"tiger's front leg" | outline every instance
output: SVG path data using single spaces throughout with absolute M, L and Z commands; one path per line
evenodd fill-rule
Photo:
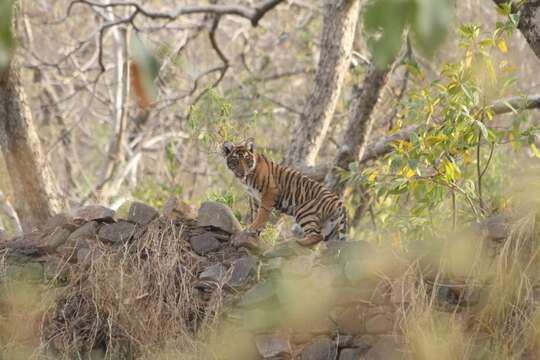
M 270 213 L 274 205 L 276 197 L 276 191 L 272 189 L 271 191 L 270 189 L 262 195 L 260 203 L 258 207 L 257 214 L 254 221 L 247 227 L 249 231 L 259 232 L 263 229 L 267 222 L 269 218 Z

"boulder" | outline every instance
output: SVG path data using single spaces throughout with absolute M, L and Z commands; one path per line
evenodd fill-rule
M 101 241 L 110 243 L 115 244 L 122 244 L 130 241 L 135 231 L 136 227 L 135 225 L 129 222 L 125 221 L 120 221 L 118 222 L 104 225 L 98 232 L 98 237 Z
M 113 218 L 115 214 L 114 210 L 98 205 L 89 205 L 78 209 L 73 212 L 72 216 L 74 220 L 81 220 L 86 222 L 89 221 L 112 222 L 114 221 Z
M 277 295 L 275 290 L 274 285 L 271 281 L 265 281 L 267 282 L 257 284 L 252 288 L 243 294 L 238 304 L 241 307 L 247 308 L 264 305 L 272 302 L 277 300 Z
M 390 333 L 394 326 L 394 322 L 391 317 L 384 314 L 377 314 L 367 320 L 365 324 L 365 328 L 367 333 L 371 334 L 375 334 Z
M 337 356 L 337 350 L 338 352 L 337 344 L 329 338 L 325 336 L 322 336 L 315 339 L 311 342 L 305 346 L 300 355 L 300 359 L 305 360 L 322 360 L 335 359 Z
M 361 349 L 357 348 L 348 348 L 350 349 L 345 349 L 341 350 L 339 358 L 339 360 L 364 360 L 363 355 L 365 351 Z
M 279 357 L 286 357 L 290 356 L 291 352 L 291 348 L 290 344 L 289 339 L 284 337 L 273 335 L 265 335 L 261 336 L 257 336 L 255 339 L 256 346 L 259 353 L 264 359 L 267 359 Z
M 77 263 L 81 264 L 87 262 L 88 259 L 91 252 L 91 250 L 87 247 L 79 247 L 77 251 Z
M 203 232 L 202 234 L 196 235 L 189 239 L 191 245 L 194 251 L 199 255 L 203 256 L 211 252 L 215 252 L 221 248 L 221 244 L 211 232 Z
M 44 243 L 47 250 L 52 251 L 65 243 L 68 239 L 72 232 L 68 230 L 61 227 L 56 227 L 54 231 L 45 238 Z
M 275 245 L 274 247 L 263 253 L 263 257 L 270 259 L 271 258 L 281 257 L 286 258 L 290 258 L 296 256 L 303 255 L 307 255 L 311 253 L 311 250 L 300 245 L 295 241 L 288 241 Z
M 360 334 L 364 332 L 364 323 L 361 317 L 361 310 L 357 307 L 349 307 L 344 309 L 338 310 L 332 317 L 338 329 L 341 334 L 356 335 Z
M 63 213 L 59 213 L 49 218 L 46 222 L 41 228 L 42 232 L 50 233 L 57 229 L 59 227 L 61 227 L 66 224 L 72 223 L 73 219 L 72 217 L 67 214 Z
M 98 224 L 96 221 L 91 221 L 86 223 L 80 227 L 70 234 L 68 241 L 73 244 L 90 239 L 94 240 L 97 238 Z
M 0 230 L 0 242 L 4 242 L 8 241 L 11 237 L 5 230 L 1 229 Z
M 140 225 L 148 225 L 152 221 L 158 217 L 159 217 L 159 213 L 156 209 L 149 205 L 139 202 L 133 202 L 129 209 L 128 216 L 127 220 Z
M 211 265 L 204 269 L 199 276 L 199 279 L 203 281 L 209 281 L 217 283 L 221 283 L 223 280 L 225 276 L 226 272 L 225 266 L 220 263 L 216 263 L 216 264 Z
M 360 335 L 354 338 L 352 342 L 352 344 L 354 348 L 361 349 L 364 353 L 368 350 L 376 343 L 377 339 L 377 337 L 373 335 L 367 334 L 363 334 L 365 335 Z
M 314 257 L 311 253 L 310 255 L 303 255 L 292 258 L 287 260 L 284 264 L 282 268 L 283 275 L 289 277 L 287 276 L 300 277 L 306 277 L 310 275 L 312 271 L 314 264 Z
M 231 275 L 228 281 L 227 280 L 227 285 L 234 288 L 239 288 L 244 287 L 248 283 L 250 278 L 257 270 L 257 258 L 251 256 L 247 256 L 237 260 L 233 262 L 231 266 L 232 270 Z
M 249 250 L 257 253 L 260 251 L 259 242 L 259 238 L 257 234 L 252 232 L 246 231 L 242 231 L 235 233 L 232 237 L 231 241 L 232 245 L 238 248 L 245 248 Z
M 499 214 L 500 215 L 495 215 L 488 218 L 482 222 L 481 227 L 485 229 L 485 233 L 490 240 L 498 242 L 502 241 L 507 238 L 510 234 L 510 221 L 509 217 L 505 215 Z
M 398 336 L 392 335 L 386 335 L 380 337 L 378 341 L 368 351 L 365 355 L 365 360 L 403 360 L 407 358 L 406 354 L 404 351 L 404 342 L 403 338 Z
M 241 225 L 234 215 L 231 209 L 222 203 L 214 202 L 204 202 L 199 209 L 198 214 L 198 225 L 202 227 L 215 227 L 232 234 L 241 231 Z

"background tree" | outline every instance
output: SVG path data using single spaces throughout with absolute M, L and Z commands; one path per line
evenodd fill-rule
M 328 132 L 341 91 L 342 85 L 351 60 L 353 43 L 356 33 L 356 26 L 359 15 L 361 0 L 344 0 L 342 1 L 326 1 L 324 7 L 324 18 L 321 39 L 319 61 L 313 85 L 305 106 L 300 118 L 285 159 L 285 164 L 299 166 L 304 165 L 313 166 L 316 161 L 318 154 Z
M 15 208 L 20 219 L 23 230 L 30 231 L 36 226 L 42 224 L 61 207 L 54 191 L 54 181 L 42 153 L 40 142 L 33 124 L 21 80 L 19 63 L 13 55 L 13 46 L 10 46 L 7 54 L 8 58 L 4 66 L 0 66 L 0 144 L 11 182 Z M 15 20 L 11 21 L 11 16 L 7 16 L 2 22 L 16 24 Z M 16 17 L 17 12 L 8 8 L 5 13 Z M 3 36 L 12 36 L 16 31 L 4 32 Z M 9 2 L 4 2 L 3 7 L 10 6 Z

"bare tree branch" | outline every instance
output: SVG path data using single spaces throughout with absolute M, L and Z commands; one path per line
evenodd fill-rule
M 238 16 L 249 20 L 253 26 L 257 26 L 261 18 L 269 11 L 286 0 L 267 0 L 262 2 L 262 4 L 252 8 L 239 5 L 224 5 L 216 4 L 184 6 L 169 12 L 148 10 L 138 3 L 133 1 L 100 3 L 88 0 L 75 0 L 70 3 L 67 11 L 69 16 L 75 4 L 84 4 L 96 7 L 106 8 L 115 7 L 130 7 L 135 9 L 133 13 L 125 21 L 132 21 L 139 14 L 146 17 L 154 19 L 174 20 L 182 15 L 199 14 L 230 15 Z

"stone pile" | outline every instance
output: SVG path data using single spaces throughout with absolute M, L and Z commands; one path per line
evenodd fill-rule
M 187 241 L 201 263 L 193 286 L 204 301 L 210 300 L 218 288 L 224 304 L 223 324 L 231 331 L 246 335 L 252 347 L 243 357 L 247 359 L 292 359 L 317 360 L 333 359 L 346 360 L 406 359 L 407 355 L 404 337 L 400 332 L 399 315 L 413 299 L 416 284 L 405 274 L 409 263 L 406 258 L 384 249 L 377 248 L 364 241 L 333 242 L 323 245 L 316 251 L 304 248 L 291 241 L 283 242 L 271 247 L 260 242 L 255 236 L 245 232 L 231 210 L 225 205 L 214 202 L 206 202 L 196 211 L 184 203 L 171 199 L 161 212 L 148 205 L 136 202 L 131 205 L 126 219 L 117 219 L 113 210 L 100 206 L 86 206 L 71 213 L 57 215 L 35 232 L 2 241 L 0 248 L 12 263 L 28 263 L 37 264 L 35 269 L 44 279 L 59 278 L 59 264 L 83 264 L 91 254 L 92 242 L 98 242 L 106 246 L 125 246 L 137 240 L 149 224 L 160 219 L 167 219 L 184 229 L 182 241 Z M 474 306 L 479 300 L 479 292 L 460 286 L 434 284 L 427 281 L 427 286 L 443 309 L 449 306 L 452 312 L 458 307 Z M 506 228 L 494 220 L 481 229 L 495 240 L 501 242 Z

